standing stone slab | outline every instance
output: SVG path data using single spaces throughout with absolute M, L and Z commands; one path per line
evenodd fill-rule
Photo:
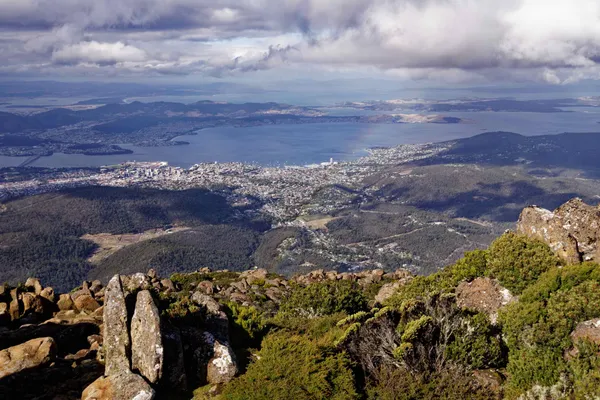
M 160 326 L 160 315 L 152 297 L 148 289 L 138 292 L 134 313 L 131 324 L 132 362 L 132 369 L 135 369 L 151 383 L 157 383 L 161 376 L 164 358 L 164 354 Z
M 119 275 L 115 275 L 110 281 L 106 288 L 105 303 L 103 312 L 104 328 L 105 375 L 108 376 L 130 371 L 129 355 L 130 351 L 130 342 L 127 324 L 127 312 L 124 295 Z

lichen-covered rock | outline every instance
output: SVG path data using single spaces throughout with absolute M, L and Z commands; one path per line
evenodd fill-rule
M 134 292 L 138 290 L 148 290 L 152 287 L 150 279 L 148 276 L 142 273 L 137 273 L 130 276 L 126 284 L 126 289 L 130 292 Z
M 109 282 L 106 289 L 104 310 L 103 314 L 104 330 L 105 375 L 109 376 L 114 374 L 118 374 L 124 371 L 130 371 L 130 365 L 128 355 L 130 351 L 130 342 L 127 323 L 128 316 L 123 292 L 119 275 L 115 275 Z
M 578 263 L 584 261 L 600 262 L 600 248 L 597 244 L 600 239 L 600 207 L 595 207 L 585 204 L 581 199 L 576 198 L 562 205 L 553 212 L 534 206 L 525 208 L 521 214 L 517 226 L 517 232 L 528 236 L 532 238 L 541 240 L 548 244 L 556 254 L 568 263 Z
M 131 329 L 132 369 L 137 370 L 151 383 L 157 383 L 162 374 L 164 356 L 164 352 L 161 335 L 160 322 L 160 315 L 149 291 L 143 290 L 138 293 L 134 312 L 131 323 Z
M 461 282 L 456 289 L 456 298 L 458 307 L 475 310 L 484 313 L 488 315 L 492 323 L 496 323 L 498 316 L 498 311 L 503 307 L 515 300 L 509 290 L 503 287 L 495 280 L 485 277 L 479 277 L 470 282 Z
M 0 379 L 27 369 L 38 367 L 48 363 L 54 358 L 56 351 L 56 345 L 54 340 L 50 337 L 43 337 L 30 340 L 24 343 L 0 351 Z
M 99 378 L 88 386 L 83 392 L 81 398 L 83 400 L 151 400 L 155 398 L 155 393 L 151 386 L 140 376 L 129 372 L 125 372 L 118 374 Z
M 212 350 L 213 356 L 208 362 L 207 369 L 207 382 L 211 384 L 217 384 L 226 383 L 230 381 L 234 378 L 238 371 L 233 350 L 227 342 L 221 342 L 208 332 L 204 332 L 205 341 Z

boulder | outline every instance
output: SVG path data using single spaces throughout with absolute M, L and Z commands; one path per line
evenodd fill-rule
M 148 290 L 152 287 L 150 279 L 148 276 L 142 273 L 137 273 L 130 276 L 128 281 L 126 284 L 126 289 L 130 292 L 135 292 L 139 290 Z
M 152 268 L 148 270 L 147 275 L 150 279 L 157 279 L 158 276 L 156 270 Z
M 541 240 L 548 244 L 556 254 L 570 264 L 588 261 L 600 262 L 600 249 L 597 245 L 600 241 L 600 207 L 595 207 L 585 204 L 580 198 L 574 198 L 552 212 L 548 210 L 534 206 L 528 207 L 523 210 L 517 224 L 517 233 L 526 235 L 532 238 Z
M 51 302 L 55 302 L 55 295 L 54 291 L 52 287 L 46 287 L 40 292 L 40 296 Z
M 39 280 L 36 278 L 31 278 L 31 277 L 27 279 L 25 283 L 25 287 L 30 290 L 33 290 L 36 295 L 39 295 L 43 289 L 41 284 Z
M 150 400 L 155 398 L 155 393 L 152 387 L 140 376 L 126 371 L 119 374 L 99 378 L 88 386 L 83 392 L 81 398 L 83 400 Z
M 503 287 L 495 280 L 485 277 L 479 277 L 470 282 L 461 282 L 456 289 L 456 295 L 457 305 L 460 307 L 475 310 L 487 314 L 493 324 L 497 322 L 498 312 L 501 308 L 515 300 L 509 290 Z
M 215 290 L 214 285 L 212 282 L 208 281 L 201 281 L 197 286 L 197 290 L 198 290 L 203 293 L 209 295 L 213 294 Z
M 156 383 L 161 378 L 163 367 L 164 351 L 162 342 L 160 324 L 160 315 L 152 297 L 148 290 L 138 291 L 135 308 L 131 323 L 131 353 L 132 369 L 137 370 L 151 383 Z
M 25 370 L 38 367 L 47 364 L 54 358 L 56 351 L 56 345 L 54 341 L 51 337 L 45 337 L 43 338 L 37 338 L 15 346 L 0 351 L 0 379 Z
M 22 311 L 22 303 L 17 299 L 13 299 L 9 304 L 9 314 L 11 318 L 13 321 L 18 319 L 21 315 Z
M 120 275 L 115 275 L 109 282 L 106 289 L 104 310 L 103 314 L 104 330 L 105 375 L 109 376 L 118 374 L 126 371 L 130 371 L 130 365 L 128 355 L 130 352 L 130 342 L 127 323 L 128 317 L 124 294 L 122 289 Z
M 240 278 L 245 278 L 248 284 L 251 285 L 254 283 L 261 281 L 265 281 L 269 272 L 265 269 L 260 268 L 262 269 L 257 269 L 249 270 L 245 271 L 240 274 Z
M 78 297 L 83 296 L 89 296 L 93 297 L 93 293 L 89 290 L 89 285 L 85 281 L 82 287 L 82 288 L 71 293 L 71 297 L 74 302 Z
M 228 343 L 218 341 L 210 332 L 204 332 L 205 341 L 212 350 L 213 356 L 208 362 L 207 369 L 207 375 L 206 379 L 209 384 L 220 384 L 229 382 L 234 378 L 238 371 L 233 350 Z
M 75 307 L 74 303 L 70 295 L 68 294 L 59 294 L 59 299 L 56 304 L 60 311 L 62 311 L 73 310 Z
M 279 304 L 283 296 L 283 294 L 282 290 L 276 287 L 270 287 L 265 290 L 265 296 L 269 299 L 278 304 Z
M 74 303 L 75 308 L 80 311 L 91 313 L 97 310 L 101 306 L 92 295 L 88 294 L 82 294 L 75 298 Z
M 94 295 L 94 296 L 103 289 L 103 287 L 102 282 L 98 280 L 93 280 L 95 281 L 92 281 L 89 287 L 89 289 Z
M 578 346 L 578 342 L 583 341 L 588 341 L 600 346 L 600 318 L 590 320 L 579 323 L 570 335 L 572 341 L 574 345 L 571 349 L 567 351 L 565 355 L 567 359 L 576 356 L 579 352 Z
M 381 304 L 385 304 L 383 303 L 399 290 L 398 289 L 405 285 L 401 282 L 397 281 L 396 282 L 392 282 L 384 284 L 380 289 L 375 297 L 375 302 Z
M 596 344 L 600 345 L 600 318 L 590 320 L 579 323 L 571 334 L 571 338 L 574 343 L 580 340 L 585 340 L 590 341 Z
M 168 289 L 166 290 L 174 291 L 176 290 L 174 285 L 172 281 L 169 279 L 162 279 L 160 282 L 163 288 Z

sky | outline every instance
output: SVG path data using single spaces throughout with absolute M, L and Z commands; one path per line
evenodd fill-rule
M 600 0 L 0 0 L 0 75 L 5 77 L 110 79 L 114 78 L 138 80 L 159 78 L 178 79 L 200 78 L 250 81 L 274 79 L 317 79 L 374 77 L 431 84 L 478 84 L 493 82 L 563 85 L 600 78 Z

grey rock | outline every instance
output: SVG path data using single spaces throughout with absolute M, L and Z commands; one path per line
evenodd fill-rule
M 164 356 L 164 352 L 161 335 L 160 322 L 160 315 L 152 297 L 148 289 L 138 292 L 134 313 L 131 322 L 131 353 L 132 369 L 137 370 L 151 383 L 157 383 L 162 374 Z
M 163 287 L 171 291 L 175 291 L 175 287 L 173 283 L 170 279 L 162 279 L 160 282 L 162 286 Z
M 534 206 L 528 207 L 523 210 L 517 224 L 517 233 L 526 235 L 532 238 L 541 240 L 548 244 L 555 253 L 570 264 L 586 261 L 600 262 L 600 222 L 600 207 L 594 207 L 586 204 L 580 199 L 576 198 L 569 201 L 552 212 L 548 210 Z
M 229 382 L 234 378 L 238 371 L 234 353 L 232 349 L 227 342 L 222 342 L 218 340 L 209 332 L 204 332 L 204 336 L 205 340 L 212 352 L 212 358 L 208 361 L 207 368 L 207 375 L 206 379 L 209 384 L 220 384 Z
M 129 280 L 126 285 L 126 289 L 130 292 L 134 292 L 138 290 L 147 290 L 152 287 L 150 279 L 148 276 L 142 273 L 137 273 L 132 275 L 131 275 Z
M 152 388 L 141 376 L 126 371 L 122 373 L 99 378 L 88 386 L 83 392 L 81 398 L 83 400 L 151 400 L 155 398 L 155 392 Z
M 130 365 L 128 355 L 130 351 L 130 341 L 128 332 L 127 321 L 128 316 L 123 292 L 119 275 L 115 275 L 109 282 L 106 289 L 104 310 L 103 314 L 104 328 L 104 336 L 105 368 L 105 375 L 109 376 L 118 374 L 126 371 L 130 371 Z

